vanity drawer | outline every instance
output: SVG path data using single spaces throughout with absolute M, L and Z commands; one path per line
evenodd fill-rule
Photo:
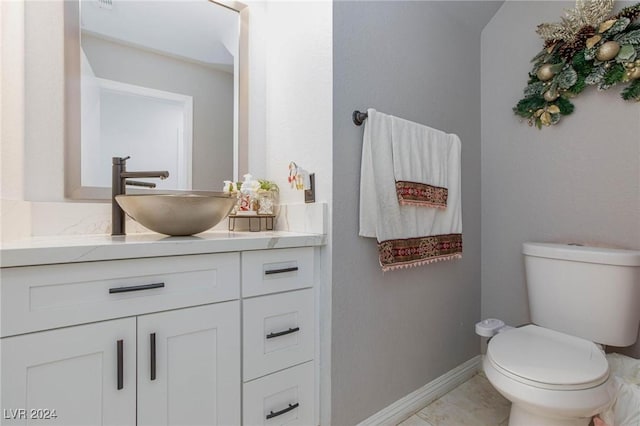
M 314 250 L 310 247 L 304 248 L 264 250 L 245 252 L 242 255 L 242 297 L 248 297 L 308 287 L 313 286 L 313 262 Z
M 164 257 L 8 268 L 1 269 L 0 300 L 1 337 L 71 325 L 235 299 L 239 298 L 239 253 L 234 253 Z
M 243 424 L 248 426 L 261 425 L 273 426 L 284 425 L 290 426 L 299 425 L 309 426 L 314 424 L 314 362 L 307 363 L 290 368 L 244 384 L 243 391 Z
M 312 289 L 297 291 L 243 300 L 243 380 L 247 381 L 313 359 L 314 353 L 314 298 Z

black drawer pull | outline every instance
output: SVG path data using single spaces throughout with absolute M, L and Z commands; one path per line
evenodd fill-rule
M 293 272 L 297 271 L 300 269 L 296 266 L 294 267 L 290 267 L 279 269 L 267 270 L 263 273 L 266 275 L 278 274 L 282 273 Z
M 129 292 L 147 290 L 159 288 L 162 288 L 166 285 L 163 283 L 155 283 L 153 284 L 149 284 L 133 286 L 124 287 L 120 287 L 110 288 L 109 291 L 110 294 Z
M 151 333 L 150 336 L 150 380 L 156 380 L 156 333 Z
M 289 406 L 288 407 L 276 412 L 271 411 L 270 414 L 267 414 L 266 417 L 267 420 L 278 416 L 286 413 L 298 407 L 299 407 L 299 403 L 294 403 L 296 404 L 289 404 Z
M 274 332 L 267 335 L 266 338 L 269 339 L 282 336 L 285 335 L 300 331 L 300 327 L 296 327 L 294 328 L 290 328 L 287 330 L 279 332 Z
M 123 340 L 117 340 L 117 389 L 119 390 L 123 389 Z

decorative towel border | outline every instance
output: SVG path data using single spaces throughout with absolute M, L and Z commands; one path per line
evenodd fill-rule
M 405 181 L 396 181 L 395 186 L 398 200 L 401 205 L 407 205 L 428 207 L 445 209 L 447 205 L 448 189 L 443 187 L 434 186 L 422 183 Z
M 462 234 L 448 234 L 441 235 L 404 239 L 397 239 L 384 241 L 378 243 L 379 259 L 383 272 L 401 268 L 407 268 L 435 262 L 442 260 L 458 259 L 462 257 Z

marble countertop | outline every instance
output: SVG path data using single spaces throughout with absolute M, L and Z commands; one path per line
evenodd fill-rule
M 95 261 L 136 258 L 213 253 L 278 248 L 286 248 L 308 246 L 320 246 L 326 244 L 326 235 L 277 231 L 251 232 L 211 231 L 187 237 L 169 237 L 155 233 L 120 236 L 100 235 L 86 235 L 51 237 L 37 237 L 5 244 L 0 247 L 0 267 L 10 267 Z

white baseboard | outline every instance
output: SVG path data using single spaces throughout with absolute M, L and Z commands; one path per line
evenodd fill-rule
M 450 391 L 476 374 L 481 369 L 482 356 L 479 355 L 458 366 L 427 384 L 390 405 L 363 421 L 357 426 L 396 425 L 405 420 L 422 408 Z

